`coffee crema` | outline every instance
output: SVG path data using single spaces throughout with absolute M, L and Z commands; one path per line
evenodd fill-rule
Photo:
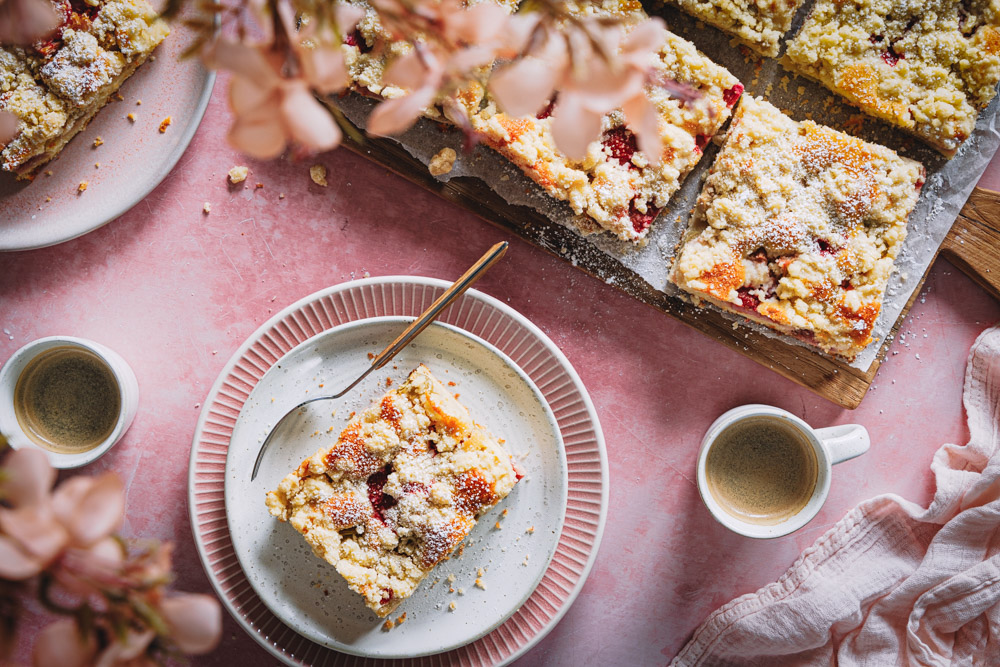
M 706 476 L 710 493 L 727 513 L 744 522 L 767 525 L 777 524 L 795 515 L 804 508 L 812 496 L 818 481 L 818 463 L 815 451 L 806 436 L 793 425 L 774 417 L 752 417 L 731 424 L 717 436 L 709 451 L 706 462 Z
M 19 375 L 14 392 L 14 412 L 21 429 L 30 440 L 41 447 L 54 452 L 65 454 L 83 453 L 99 445 L 113 433 L 121 411 L 120 388 L 112 370 L 102 359 L 88 350 L 72 346 L 60 346 L 44 351 L 30 361 Z

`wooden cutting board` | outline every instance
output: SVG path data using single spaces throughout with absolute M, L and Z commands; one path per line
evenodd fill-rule
M 787 378 L 846 408 L 852 409 L 858 406 L 865 395 L 900 325 L 926 278 L 925 274 L 882 345 L 877 358 L 866 372 L 804 347 L 791 345 L 742 326 L 734 331 L 732 323 L 716 311 L 699 309 L 688 303 L 656 290 L 638 275 L 607 255 L 598 252 L 579 234 L 549 219 L 531 208 L 509 204 L 479 179 L 462 177 L 442 183 L 429 174 L 427 167 L 392 140 L 368 139 L 362 146 L 345 137 L 344 144 L 351 150 L 385 167 L 389 170 L 566 261 L 582 271 L 611 284 L 640 301 L 677 319 Z M 938 251 L 996 297 L 1000 299 L 1000 193 L 976 188 Z

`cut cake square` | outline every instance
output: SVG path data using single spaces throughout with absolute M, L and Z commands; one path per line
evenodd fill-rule
M 414 592 L 421 581 L 456 548 L 474 527 L 477 517 L 507 496 L 521 476 L 500 442 L 472 420 L 468 412 L 422 364 L 399 387 L 385 395 L 380 402 L 352 420 L 332 447 L 319 450 L 283 479 L 276 490 L 266 494 L 269 513 L 300 531 L 316 555 L 331 563 L 378 616 L 385 617 Z
M 979 112 L 993 99 L 1000 76 L 1000 16 L 995 3 L 984 0 L 818 0 L 796 37 L 788 45 L 784 62 L 795 71 L 816 80 L 841 95 L 867 113 L 915 134 L 950 158 L 972 133 Z
M 30 179 L 84 128 L 110 97 L 147 58 L 169 32 L 166 23 L 159 19 L 146 0 L 95 0 L 84 2 L 66 0 L 58 5 L 65 19 L 52 39 L 27 48 L 15 47 L 0 47 L 0 110 L 10 112 L 20 119 L 19 132 L 7 145 L 0 147 L 0 167 L 16 174 L 19 179 Z
M 872 340 L 872 331 L 895 260 L 906 234 L 906 224 L 924 182 L 924 167 L 887 149 L 809 121 L 795 122 L 769 103 L 745 95 L 735 115 L 726 141 L 706 181 L 671 272 L 671 280 L 682 289 L 721 308 L 803 340 L 831 354 L 853 359 Z
M 795 14 L 802 5 L 805 0 L 673 0 L 686 12 L 720 29 L 730 33 L 761 54 L 772 57 L 777 57 L 780 49 L 780 40 L 790 28 Z

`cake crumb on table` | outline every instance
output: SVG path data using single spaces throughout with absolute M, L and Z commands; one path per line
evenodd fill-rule
M 391 630 L 394 626 L 394 622 L 392 619 L 388 619 L 384 622 L 382 627 L 384 631 L 388 631 Z
M 78 193 L 81 193 L 87 190 L 88 186 L 88 181 L 81 181 L 78 186 Z
M 457 607 L 456 603 L 453 600 L 451 603 L 450 601 L 449 607 L 448 607 L 450 611 L 454 611 Z
M 206 201 L 203 206 L 203 213 L 208 215 L 211 211 L 211 205 L 210 203 Z
M 327 176 L 327 168 L 321 164 L 314 164 L 309 169 L 310 179 L 316 184 L 323 187 L 328 187 Z
M 136 122 L 136 118 L 134 114 L 130 113 L 126 115 L 126 117 L 131 123 L 135 123 Z
M 442 149 L 432 157 L 428 166 L 429 173 L 434 176 L 439 176 L 451 172 L 457 157 L 456 150 L 447 147 Z
M 475 581 L 475 586 L 483 590 L 486 590 L 485 584 L 482 582 L 481 578 L 477 578 Z
M 159 126 L 159 133 L 165 133 L 168 126 L 172 124 L 172 116 L 168 116 L 162 120 Z
M 237 184 L 242 182 L 247 178 L 249 171 L 248 167 L 244 166 L 233 166 L 228 172 L 228 179 L 233 184 Z
M 396 624 L 399 625 L 405 622 L 407 616 L 406 612 L 403 612 L 396 620 Z
M 93 146 L 95 148 L 101 146 L 104 142 L 102 138 L 103 137 L 98 136 L 94 139 Z

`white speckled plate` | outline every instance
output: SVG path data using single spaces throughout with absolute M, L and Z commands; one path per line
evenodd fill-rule
M 281 358 L 260 380 L 245 403 L 234 428 L 226 464 L 226 511 L 235 551 L 253 588 L 273 613 L 310 640 L 351 654 L 388 658 L 412 657 L 450 650 L 483 636 L 507 619 L 528 598 L 543 575 L 559 541 L 566 504 L 566 462 L 556 419 L 531 381 L 505 355 L 473 335 L 447 324 L 433 323 L 387 365 L 341 399 L 312 403 L 292 423 L 286 424 L 264 458 L 257 480 L 250 481 L 252 465 L 267 433 L 288 409 L 319 393 L 337 391 L 370 366 L 369 353 L 378 354 L 409 324 L 410 318 L 382 317 L 347 323 L 305 341 Z M 305 540 L 289 525 L 270 517 L 264 504 L 265 492 L 276 488 L 283 477 L 319 449 L 333 445 L 353 414 L 370 406 L 385 394 L 387 377 L 397 386 L 422 362 L 441 382 L 455 382 L 454 390 L 477 422 L 499 437 L 527 474 L 504 501 L 482 516 L 464 543 L 463 553 L 440 564 L 409 599 L 405 600 L 391 617 L 407 614 L 405 623 L 388 632 L 330 564 L 314 555 Z M 475 586 L 478 568 L 485 569 L 485 590 Z
M 288 665 L 397 665 L 390 659 L 350 655 L 308 638 L 265 605 L 242 566 L 250 551 L 237 555 L 236 541 L 244 538 L 232 533 L 227 515 L 227 458 L 239 416 L 258 383 L 293 348 L 345 323 L 383 316 L 416 317 L 449 287 L 450 282 L 422 277 L 390 276 L 348 282 L 322 290 L 285 308 L 261 326 L 229 359 L 205 400 L 193 441 L 189 472 L 189 504 L 195 542 L 210 581 L 229 612 L 260 645 Z M 472 289 L 442 314 L 441 321 L 478 337 L 504 354 L 532 381 L 555 418 L 565 454 L 567 478 L 564 520 L 553 557 L 534 590 L 509 618 L 483 636 L 448 652 L 409 659 L 406 664 L 415 667 L 461 664 L 471 667 L 505 665 L 521 656 L 543 638 L 567 612 L 581 590 L 596 558 L 608 506 L 608 466 L 600 424 L 584 385 L 563 354 L 542 331 L 506 304 Z M 533 485 L 517 488 L 485 520 L 509 507 L 502 531 L 517 547 L 499 553 L 514 566 L 515 578 L 501 578 L 498 565 L 489 565 L 485 592 L 456 581 L 466 592 L 461 597 L 441 589 L 445 581 L 430 589 L 431 577 L 392 617 L 408 609 L 408 602 L 438 614 L 436 624 L 423 626 L 426 634 L 435 633 L 438 651 L 454 644 L 447 635 L 463 615 L 479 605 L 474 595 L 507 589 L 508 599 L 528 575 L 521 548 L 528 536 L 513 534 L 513 529 L 541 508 L 519 506 L 522 491 L 531 492 Z M 345 611 L 368 613 L 333 570 L 313 556 L 315 572 L 330 570 L 310 583 L 332 584 L 323 600 L 353 606 Z M 477 541 L 454 563 L 456 578 L 474 570 L 472 562 L 491 523 L 482 522 L 471 537 Z M 363 385 L 357 397 L 359 407 L 384 390 L 384 368 L 380 387 Z M 435 594 L 457 604 L 456 612 L 448 613 L 429 604 Z M 447 358 L 442 351 L 442 359 L 430 358 L 432 369 L 447 378 L 457 370 L 440 366 Z M 388 642 L 411 622 L 411 611 L 404 625 L 376 635 Z M 282 533 L 291 545 L 303 539 L 289 527 L 279 523 Z M 261 488 L 246 497 L 244 504 L 256 506 L 268 482 L 261 482 Z M 468 389 L 456 387 L 475 414 L 479 409 Z M 266 465 L 275 468 L 298 460 L 278 461 L 279 454 L 268 454 Z M 475 415 L 490 428 L 497 408 L 487 405 L 486 416 Z M 415 644 L 399 649 L 412 656 L 424 640 L 414 635 Z M 526 451 L 506 433 L 514 452 Z M 498 624 L 506 610 L 499 607 L 494 615 Z M 409 369 L 398 363 L 399 379 Z M 275 520 L 262 513 L 261 524 Z M 320 444 L 314 437 L 307 452 Z M 543 530 L 537 522 L 535 537 Z M 498 553 L 489 554 L 499 564 Z
M 110 101 L 97 115 L 32 182 L 17 181 L 9 172 L 0 172 L 0 251 L 26 250 L 58 244 L 90 232 L 122 215 L 140 201 L 166 177 L 181 157 L 197 130 L 212 92 L 215 75 L 204 68 L 197 59 L 179 60 L 179 55 L 190 42 L 191 32 L 176 22 L 171 27 L 172 32 L 154 52 L 156 60 L 147 61 L 119 90 L 125 101 Z M 172 122 L 163 134 L 158 131 L 161 123 L 168 115 Z M 85 192 L 77 192 L 81 181 L 89 183 Z M 93 144 L 98 135 L 105 142 L 97 148 Z M 126 119 L 128 112 L 136 116 L 134 124 Z

